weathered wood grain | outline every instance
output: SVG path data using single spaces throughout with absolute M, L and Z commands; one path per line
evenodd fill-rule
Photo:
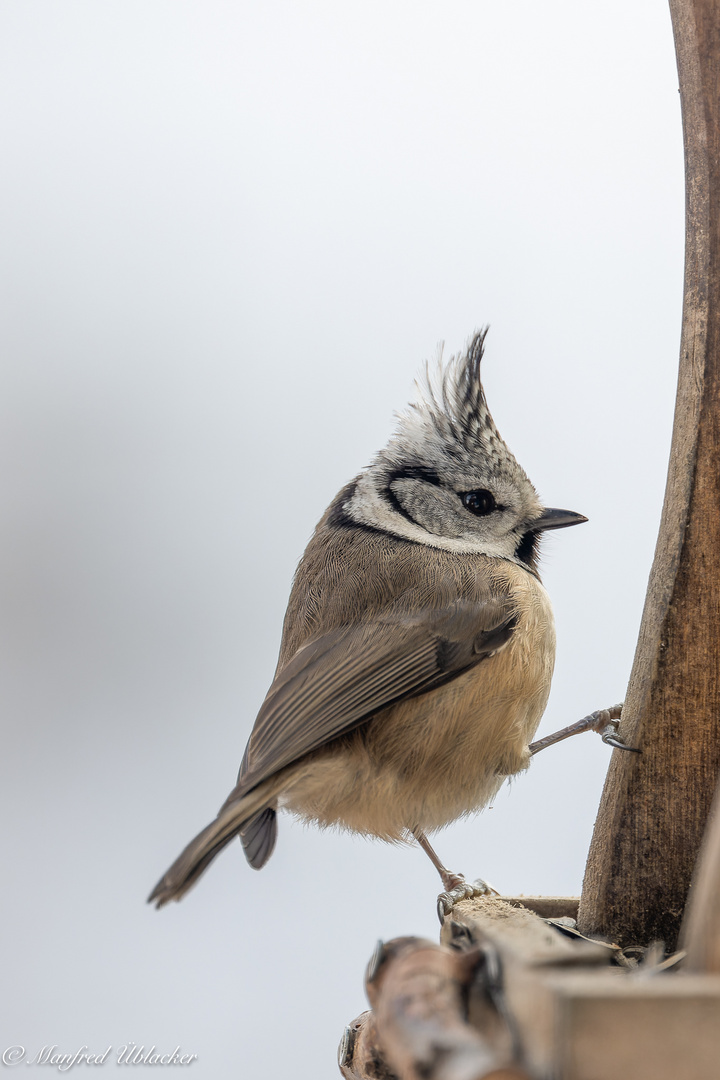
M 589 1080 L 680 1080 L 717 1080 L 720 1057 L 720 975 L 682 971 L 682 964 L 659 962 L 662 953 L 650 948 L 639 965 L 619 964 L 617 949 L 571 936 L 530 911 L 495 897 L 480 897 L 458 903 L 442 925 L 443 948 L 419 938 L 400 938 L 378 947 L 367 969 L 366 989 L 373 1011 L 364 1013 L 347 1028 L 340 1052 L 341 1073 L 348 1080 Z
M 543 918 L 568 918 L 577 919 L 579 903 L 579 897 L 523 895 L 522 894 L 515 896 L 500 896 L 502 901 L 515 907 L 520 906 L 525 908 Z
M 530 911 L 513 908 L 496 898 L 479 898 L 459 903 L 443 925 L 443 941 L 459 940 L 460 931 L 466 948 L 488 945 L 497 957 L 504 1011 L 516 1033 L 514 1058 L 537 1080 L 549 1077 L 566 1080 L 715 1080 L 720 1072 L 720 975 L 686 974 L 676 966 L 667 969 L 654 961 L 652 949 L 638 967 L 619 967 L 609 961 L 618 958 L 601 945 L 564 937 Z
M 581 931 L 609 935 L 623 944 L 661 939 L 672 949 L 675 942 L 720 767 L 720 4 L 715 0 L 670 0 L 680 82 L 686 162 L 686 247 L 684 304 L 679 376 L 672 446 L 663 514 L 620 731 L 627 743 L 643 748 L 642 756 L 614 752 L 604 790 L 588 860 L 579 913 Z M 618 524 L 631 536 L 632 523 Z

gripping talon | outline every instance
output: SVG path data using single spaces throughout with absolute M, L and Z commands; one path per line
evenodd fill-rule
M 451 912 L 456 903 L 465 899 L 470 899 L 481 896 L 494 895 L 500 895 L 498 891 L 482 879 L 477 879 L 473 882 L 462 881 L 452 889 L 439 894 L 437 901 L 437 913 L 441 926 L 445 919 Z
M 642 749 L 626 744 L 617 734 L 619 726 L 619 720 L 611 719 L 600 731 L 602 741 L 607 745 L 611 746 L 618 749 L 636 753 L 642 753 Z
M 439 921 L 442 927 L 445 918 L 452 909 L 453 905 L 448 893 L 441 893 L 437 899 L 437 912 Z

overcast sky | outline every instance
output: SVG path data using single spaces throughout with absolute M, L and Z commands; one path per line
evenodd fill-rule
M 250 870 L 234 844 L 182 903 L 158 913 L 143 903 L 153 884 L 192 835 L 210 820 L 232 786 L 249 731 L 272 676 L 292 573 L 316 522 L 335 493 L 385 443 L 425 358 L 460 349 L 474 329 L 489 322 L 484 378 L 494 421 L 547 503 L 584 512 L 590 524 L 546 537 L 542 572 L 556 611 L 559 659 L 543 734 L 622 699 L 629 674 L 662 502 L 674 401 L 682 299 L 683 205 L 681 123 L 669 13 L 658 2 L 348 0 L 0 0 L 0 273 L 2 277 L 0 424 L 0 674 L 4 720 L 1 1049 L 21 1044 L 30 1059 L 45 1045 L 113 1053 L 129 1042 L 198 1054 L 192 1075 L 209 1080 L 293 1076 L 299 1080 L 331 1079 L 342 1028 L 364 1009 L 362 972 L 377 939 L 412 933 L 436 937 L 437 875 L 422 852 L 301 827 L 281 817 L 277 851 L 261 874 Z M 546 752 L 485 813 L 436 837 L 445 864 L 508 892 L 577 894 L 610 750 L 589 734 Z

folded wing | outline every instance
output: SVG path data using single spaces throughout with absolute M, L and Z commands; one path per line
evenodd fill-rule
M 300 648 L 276 678 L 260 710 L 240 770 L 237 785 L 225 804 L 243 795 L 276 772 L 310 752 L 347 733 L 390 705 L 437 687 L 475 665 L 508 642 L 516 619 L 507 598 L 503 597 L 480 603 L 462 599 L 445 608 L 416 612 L 411 616 L 396 615 L 324 634 Z

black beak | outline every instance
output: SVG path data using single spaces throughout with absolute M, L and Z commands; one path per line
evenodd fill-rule
M 531 532 L 538 532 L 546 530 L 562 528 L 586 522 L 588 518 L 578 513 L 566 510 L 554 508 L 548 508 L 543 510 L 542 514 L 535 521 L 531 527 Z

